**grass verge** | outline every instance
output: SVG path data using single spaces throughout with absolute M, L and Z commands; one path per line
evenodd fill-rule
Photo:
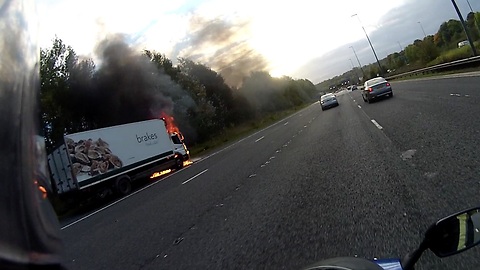
M 205 142 L 191 146 L 189 147 L 190 155 L 194 157 L 207 155 L 217 149 L 225 145 L 233 142 L 243 137 L 247 136 L 272 124 L 310 105 L 311 104 L 304 104 L 306 105 L 295 107 L 295 108 L 279 112 L 272 113 L 267 115 L 261 120 L 251 120 L 247 122 L 237 126 L 226 129 L 223 133 L 212 137 L 212 138 Z

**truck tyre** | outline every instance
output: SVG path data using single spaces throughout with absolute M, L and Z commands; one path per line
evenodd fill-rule
M 117 194 L 123 196 L 127 195 L 131 192 L 132 188 L 130 178 L 127 176 L 121 176 L 115 180 L 115 190 Z
M 175 160 L 175 169 L 179 170 L 183 168 L 183 159 L 181 157 L 177 157 Z

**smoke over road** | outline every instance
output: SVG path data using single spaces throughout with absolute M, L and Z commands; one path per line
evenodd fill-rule
M 228 127 L 237 125 L 264 111 L 280 110 L 297 104 L 296 100 L 302 100 L 301 92 L 304 85 L 287 78 L 279 79 L 272 78 L 266 71 L 268 64 L 264 57 L 252 48 L 248 42 L 249 30 L 249 22 L 231 22 L 219 19 L 207 20 L 195 16 L 191 20 L 191 34 L 188 39 L 176 46 L 176 56 L 182 56 L 178 66 L 174 66 L 171 60 L 159 53 L 141 49 L 133 45 L 130 36 L 119 34 L 109 34 L 95 46 L 95 58 L 79 59 L 71 49 L 65 48 L 66 52 L 58 51 L 62 44 L 61 40 L 57 40 L 53 49 L 44 52 L 44 61 L 42 67 L 45 82 L 44 93 L 47 109 L 44 118 L 48 140 L 53 145 L 63 134 L 162 117 L 162 113 L 173 116 L 176 124 L 184 135 L 188 144 L 193 144 L 209 140 L 214 132 L 221 133 Z M 62 65 L 58 72 L 54 61 L 59 61 Z M 264 97 L 265 102 L 261 102 L 259 96 Z M 275 96 L 274 102 L 267 96 Z M 262 103 L 270 104 L 267 109 Z M 56 84 L 57 78 L 61 85 Z M 265 84 L 271 87 L 265 89 Z
M 159 69 L 144 55 L 138 49 L 128 45 L 123 35 L 116 34 L 106 38 L 98 44 L 95 51 L 99 64 L 93 76 L 81 72 L 81 65 L 78 66 L 77 74 L 72 85 L 73 91 L 77 96 L 75 103 L 83 106 L 86 111 L 86 115 L 90 115 L 95 121 L 103 126 L 132 122 L 161 117 L 162 112 L 175 117 L 176 122 L 186 137 L 195 138 L 195 132 L 188 122 L 188 109 L 197 106 L 187 92 L 171 80 L 169 76 Z
M 244 22 L 234 23 L 219 19 L 207 20 L 203 18 L 194 16 L 190 22 L 190 27 L 191 31 L 189 39 L 177 45 L 179 55 L 204 64 L 219 72 L 230 86 L 239 87 L 245 77 L 249 76 L 252 71 L 264 71 L 268 66 L 267 60 L 250 46 L 247 41 L 249 28 L 249 22 Z

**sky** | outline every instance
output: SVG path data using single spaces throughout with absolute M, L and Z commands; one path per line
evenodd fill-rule
M 150 1 L 146 0 L 126 1 L 88 0 L 80 1 L 38 0 L 37 4 L 40 28 L 40 46 L 45 49 L 51 47 L 53 38 L 58 37 L 73 48 L 78 55 L 96 59 L 97 43 L 116 34 L 123 34 L 127 43 L 140 51 L 147 49 L 162 53 L 175 62 L 178 57 L 186 57 L 203 63 L 230 78 L 233 85 L 240 75 L 230 69 L 243 69 L 243 74 L 259 69 L 267 71 L 273 76 L 289 76 L 295 78 L 305 78 L 317 83 L 343 73 L 352 68 L 350 58 L 358 65 L 350 46 L 355 47 L 361 65 L 372 63 L 375 59 L 366 39 L 362 27 L 366 30 L 380 59 L 423 37 L 422 26 L 427 34 L 435 34 L 442 22 L 458 18 L 450 0 L 337 0 L 333 1 L 299 0 L 272 1 L 268 0 L 163 0 Z M 465 18 L 470 9 L 466 0 L 456 0 Z M 480 0 L 469 0 L 474 11 L 480 11 Z

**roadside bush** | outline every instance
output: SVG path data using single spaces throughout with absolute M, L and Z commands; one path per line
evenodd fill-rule
M 427 66 L 432 66 L 453 61 L 467 58 L 472 56 L 472 54 L 470 46 L 464 46 L 464 47 L 452 49 L 443 53 L 438 57 L 427 64 Z M 479 43 L 475 41 L 475 47 L 478 52 L 479 48 Z

